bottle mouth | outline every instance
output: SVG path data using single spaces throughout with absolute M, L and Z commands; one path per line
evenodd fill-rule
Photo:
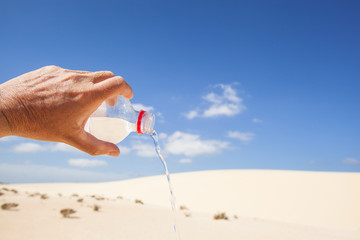
M 154 114 L 141 110 L 139 114 L 139 115 L 137 123 L 137 133 L 140 134 L 146 133 L 151 135 L 152 134 L 154 130 L 155 118 Z

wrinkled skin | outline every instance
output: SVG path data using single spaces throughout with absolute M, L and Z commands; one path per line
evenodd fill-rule
M 97 109 L 102 102 L 106 100 L 107 104 L 112 106 L 116 104 L 117 99 L 117 95 L 122 95 L 130 99 L 133 95 L 132 89 L 122 77 L 116 76 L 111 72 L 107 71 L 94 72 L 76 71 L 68 70 L 55 66 L 47 66 L 42 68 L 22 75 L 0 85 L 0 137 L 12 135 L 44 141 L 61 142 L 71 145 L 91 155 L 103 155 L 118 156 L 120 152 L 117 146 L 111 143 L 102 141 L 90 134 L 84 131 L 84 126 L 91 113 Z

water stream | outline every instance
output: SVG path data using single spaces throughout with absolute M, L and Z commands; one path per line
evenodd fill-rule
M 178 228 L 177 230 L 176 213 L 175 198 L 173 188 L 171 181 L 170 176 L 168 169 L 167 164 L 161 153 L 161 151 L 158 139 L 158 135 L 155 130 L 152 135 L 151 133 L 152 140 L 153 139 L 156 151 L 164 167 L 166 176 L 168 182 L 170 193 L 170 198 L 171 206 L 173 214 L 174 220 L 174 229 L 176 236 L 177 239 L 180 240 L 180 236 Z

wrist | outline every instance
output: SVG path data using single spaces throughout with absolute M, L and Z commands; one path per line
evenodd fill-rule
M 11 126 L 9 119 L 8 113 L 6 105 L 7 105 L 5 95 L 3 90 L 2 92 L 2 85 L 0 85 L 0 138 L 3 137 L 7 136 L 12 135 Z

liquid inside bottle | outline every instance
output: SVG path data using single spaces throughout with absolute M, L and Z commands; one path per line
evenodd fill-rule
M 98 139 L 116 144 L 120 142 L 128 136 L 132 132 L 136 132 L 136 124 L 127 121 L 123 119 L 118 118 L 102 117 L 89 117 L 89 133 L 97 137 Z

